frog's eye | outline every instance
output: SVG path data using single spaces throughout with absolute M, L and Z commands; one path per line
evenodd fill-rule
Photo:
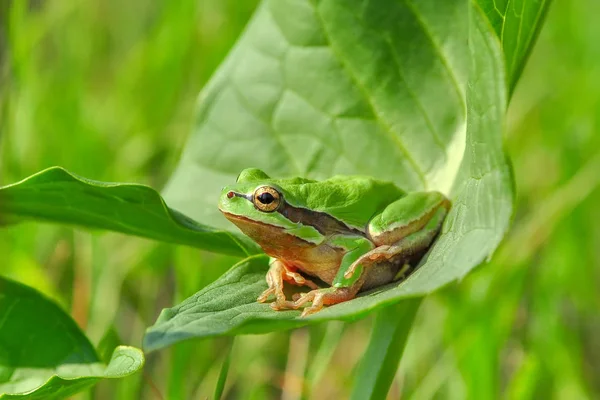
M 261 186 L 255 190 L 253 197 L 253 202 L 256 208 L 264 212 L 272 212 L 276 210 L 280 206 L 281 200 L 281 194 L 275 189 L 271 187 L 267 186 Z

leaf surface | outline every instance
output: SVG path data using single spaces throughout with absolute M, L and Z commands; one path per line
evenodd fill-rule
M 501 43 L 505 57 L 508 80 L 511 88 L 516 84 L 529 53 L 536 39 L 550 4 L 552 0 L 478 0 L 477 2 L 487 17 Z
M 53 167 L 40 172 L 18 183 L 0 188 L 0 222 L 11 223 L 27 220 L 37 220 L 77 225 L 89 228 L 105 229 L 167 242 L 187 245 L 231 255 L 244 256 L 258 252 L 257 247 L 248 239 L 239 234 L 216 229 L 198 223 L 179 212 L 168 207 L 156 191 L 144 185 L 102 182 L 83 178 L 58 167 Z
M 260 257 L 244 260 L 216 282 L 174 308 L 164 311 L 146 336 L 145 347 L 151 351 L 190 337 L 261 332 L 284 329 L 332 319 L 353 320 L 375 309 L 411 297 L 424 295 L 460 278 L 491 255 L 508 228 L 513 202 L 512 175 L 501 144 L 507 95 L 502 48 L 482 9 L 465 0 L 386 1 L 325 0 L 317 1 L 265 0 L 230 55 L 201 95 L 198 125 L 187 145 L 184 156 L 164 195 L 171 204 L 200 220 L 231 229 L 209 206 L 217 202 L 218 190 L 225 182 L 232 182 L 242 168 L 259 167 L 272 176 L 303 176 L 322 178 L 337 174 L 365 174 L 392 181 L 405 190 L 439 190 L 448 195 L 453 205 L 437 241 L 409 279 L 366 293 L 354 300 L 333 306 L 303 320 L 297 311 L 274 312 L 254 300 L 265 287 L 266 259 Z M 202 193 L 190 193 L 184 189 L 201 180 L 207 189 Z
M 103 364 L 98 357 L 92 345 L 72 319 L 59 306 L 36 291 L 28 287 L 0 277 L 0 399 L 56 399 L 68 397 L 95 384 L 102 379 L 125 377 L 141 369 L 144 363 L 143 353 L 136 347 L 120 346 L 115 349 L 108 365 Z

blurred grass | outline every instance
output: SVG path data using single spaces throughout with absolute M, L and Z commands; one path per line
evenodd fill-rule
M 596 21 L 600 8 L 596 0 L 555 1 L 511 103 L 506 139 L 517 182 L 517 210 L 512 231 L 491 262 L 462 281 L 427 299 L 422 305 L 389 397 L 428 398 L 600 398 L 600 221 L 597 160 L 600 156 L 600 26 Z M 159 188 L 170 174 L 192 124 L 196 95 L 234 42 L 257 0 L 234 0 L 185 2 L 105 1 L 69 2 L 54 0 L 25 2 L 15 0 L 1 3 L 0 132 L 0 185 L 13 182 L 50 165 L 61 165 L 81 175 L 100 180 L 143 182 Z M 179 302 L 219 276 L 234 260 L 182 248 L 111 234 L 101 235 L 62 227 L 28 224 L 0 230 L 1 273 L 40 289 L 64 304 L 97 345 L 101 342 L 140 345 L 144 329 L 153 322 L 161 308 Z M 228 398 L 299 398 L 310 389 L 313 398 L 348 397 L 354 366 L 365 349 L 372 323 L 371 319 L 351 324 L 314 327 L 303 331 L 236 338 L 224 394 Z M 221 339 L 186 343 L 150 356 L 144 373 L 116 382 L 103 383 L 82 398 L 204 398 L 213 395 L 231 341 Z M 311 362 L 315 360 L 331 360 L 328 368 Z M 332 348 L 332 331 L 340 337 Z M 303 383 L 302 370 L 310 379 Z M 308 360 L 301 359 L 308 347 Z

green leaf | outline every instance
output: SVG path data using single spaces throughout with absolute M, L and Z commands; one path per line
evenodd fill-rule
M 31 176 L 18 183 L 0 188 L 0 222 L 18 222 L 22 220 L 37 220 L 78 225 L 89 228 L 101 228 L 173 243 L 183 244 L 230 255 L 245 256 L 258 252 L 257 247 L 246 237 L 199 224 L 179 212 L 168 207 L 158 193 L 151 188 L 144 185 L 111 183 L 90 180 L 73 174 L 59 167 L 53 167 Z
M 102 379 L 125 377 L 141 369 L 144 363 L 144 357 L 142 351 L 132 347 L 120 346 L 115 349 L 108 365 L 103 364 L 98 357 L 92 345 L 76 324 L 59 306 L 36 291 L 26 286 L 0 277 L 0 399 L 56 399 L 70 396 L 93 385 Z
M 534 44 L 550 4 L 552 0 L 476 0 L 484 12 L 501 42 L 505 57 L 508 80 L 512 89 L 517 81 L 530 51 Z
M 280 328 L 298 327 L 306 324 L 306 320 L 290 320 L 289 312 L 279 313 L 273 312 L 267 304 L 261 304 L 256 302 L 257 295 L 267 287 L 264 279 L 266 269 L 268 265 L 268 257 L 261 255 L 257 255 L 248 258 L 237 264 L 215 282 L 209 285 L 177 306 L 162 311 L 154 327 L 149 328 L 144 339 L 144 350 L 149 351 L 158 349 L 191 337 L 202 337 L 227 334 L 232 335 L 239 333 L 264 333 Z M 293 311 L 295 316 L 299 315 L 299 311 Z M 240 322 L 245 324 L 240 328 Z
M 194 217 L 231 230 L 213 210 L 222 184 L 233 181 L 243 167 L 259 167 L 272 176 L 298 175 L 322 178 L 338 173 L 361 173 L 392 181 L 407 190 L 439 190 L 447 194 L 454 204 L 437 241 L 408 280 L 371 291 L 354 300 L 333 306 L 303 320 L 297 311 L 275 312 L 254 300 L 265 287 L 266 260 L 254 257 L 243 261 L 215 283 L 177 306 L 163 312 L 144 340 L 147 349 L 157 349 L 186 338 L 215 335 L 264 332 L 333 319 L 352 320 L 404 298 L 422 296 L 460 278 L 491 255 L 508 228 L 513 202 L 512 176 L 502 143 L 507 90 L 502 53 L 495 34 L 481 10 L 467 1 L 387 1 L 327 0 L 318 1 L 264 0 L 237 45 L 202 94 L 198 124 L 165 195 L 172 205 Z M 202 181 L 204 190 L 189 193 L 190 184 Z
M 219 279 L 173 308 L 163 310 L 155 324 L 147 330 L 144 340 L 144 348 L 147 352 L 163 348 L 186 339 L 224 335 L 255 334 L 294 328 L 334 319 L 351 321 L 364 316 L 374 309 L 397 302 L 398 292 L 397 284 L 388 285 L 361 294 L 357 299 L 326 308 L 306 318 L 299 318 L 301 311 L 284 311 L 274 312 L 268 304 L 259 303 L 255 300 L 261 292 L 266 289 L 265 274 L 268 267 L 268 257 L 264 255 L 255 255 L 238 263 Z

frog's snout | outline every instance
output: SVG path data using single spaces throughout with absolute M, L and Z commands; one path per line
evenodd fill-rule
M 226 186 L 222 190 L 219 198 L 218 207 L 221 211 L 232 211 L 230 210 L 234 205 L 236 194 L 236 192 L 230 188 Z
M 226 188 L 224 187 L 221 192 L 220 196 L 219 197 L 218 207 L 222 212 L 223 210 L 223 208 L 227 205 L 228 201 L 231 197 L 228 196 L 229 191 L 226 191 Z

